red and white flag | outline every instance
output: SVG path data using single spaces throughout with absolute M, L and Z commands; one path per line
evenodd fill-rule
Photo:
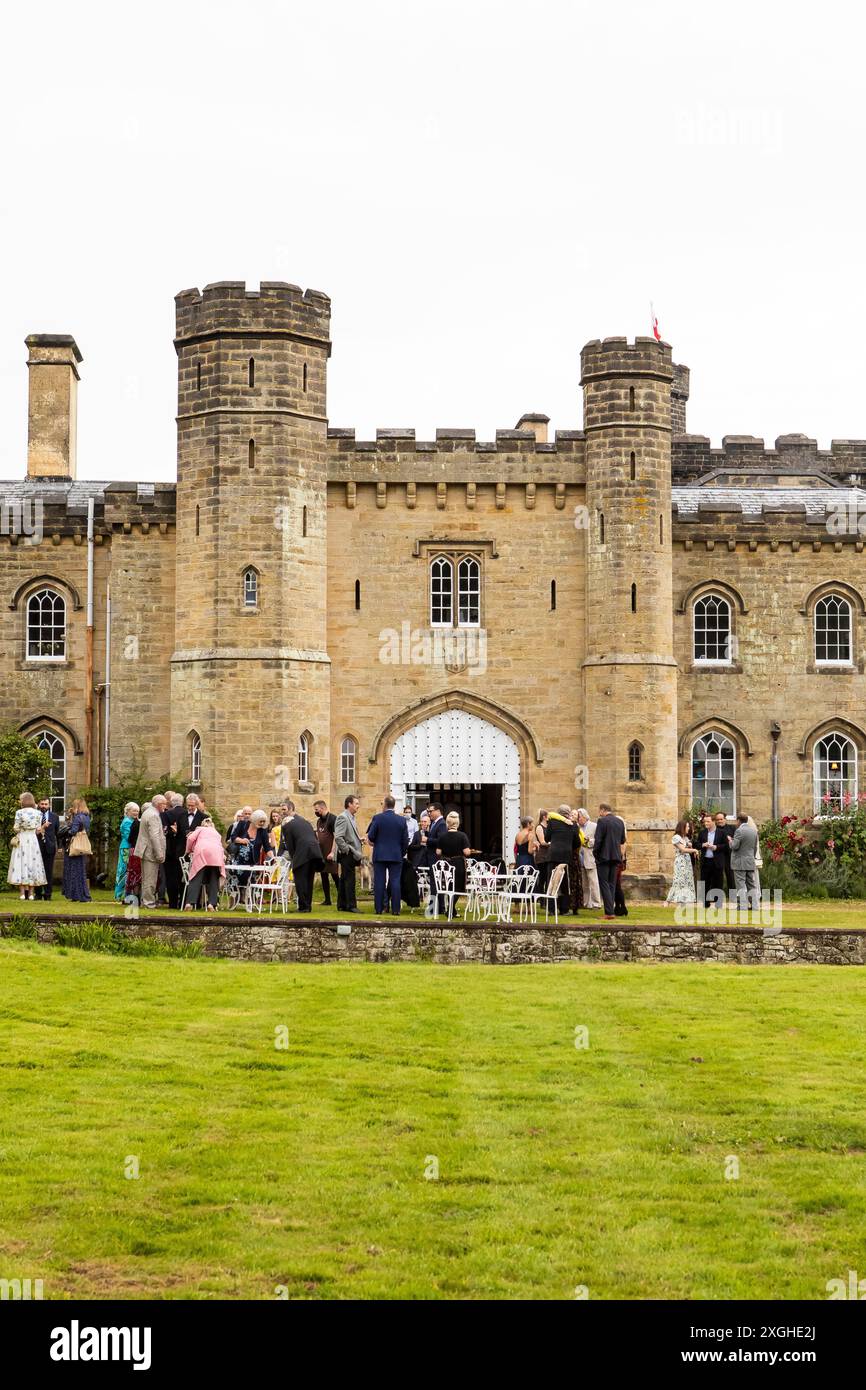
M 661 342 L 662 340 L 658 324 L 658 320 L 655 314 L 653 305 L 651 301 L 651 322 L 653 335 L 658 342 Z

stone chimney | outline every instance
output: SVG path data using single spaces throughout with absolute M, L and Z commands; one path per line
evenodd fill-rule
M 535 435 L 536 443 L 548 443 L 548 427 L 550 417 L 537 413 L 529 413 L 521 416 L 516 425 L 516 429 L 530 431 Z
M 62 334 L 35 334 L 27 337 L 29 381 L 28 450 L 27 477 L 59 477 L 76 478 L 77 389 L 79 377 L 77 365 L 83 360 L 73 336 Z

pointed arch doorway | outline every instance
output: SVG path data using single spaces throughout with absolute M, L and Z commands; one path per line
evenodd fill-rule
M 419 810 L 431 800 L 441 802 L 445 811 L 457 810 L 471 843 L 485 854 L 498 853 L 509 859 L 520 819 L 521 767 L 519 746 L 507 732 L 481 717 L 459 708 L 449 708 L 428 718 L 405 730 L 393 743 L 390 756 L 391 789 L 399 808 L 408 803 Z

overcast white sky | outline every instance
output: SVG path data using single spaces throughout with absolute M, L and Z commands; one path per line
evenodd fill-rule
M 590 337 L 648 333 L 651 298 L 675 358 L 693 369 L 688 428 L 720 442 L 724 433 L 807 433 L 819 440 L 866 436 L 863 45 L 866 23 L 852 4 L 577 2 L 322 0 L 155 0 L 135 9 L 93 0 L 45 0 L 4 12 L 0 78 L 0 232 L 4 280 L 0 326 L 0 477 L 22 477 L 26 463 L 27 332 L 72 332 L 84 355 L 80 390 L 79 477 L 165 479 L 175 477 L 173 295 L 218 279 L 283 279 L 327 292 L 333 300 L 329 417 L 369 438 L 376 426 L 410 425 L 429 438 L 436 426 L 474 426 L 485 439 L 526 411 L 545 411 L 557 429 L 580 425 L 579 349 Z

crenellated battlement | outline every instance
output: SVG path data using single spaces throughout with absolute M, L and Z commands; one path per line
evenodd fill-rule
M 592 340 L 583 347 L 581 354 L 581 386 L 597 380 L 615 376 L 632 376 L 651 377 L 669 381 L 673 379 L 674 370 L 671 345 L 650 337 L 636 337 L 632 344 L 626 337 L 610 337 L 603 340 Z
M 825 475 L 834 479 L 846 479 L 851 476 L 866 478 L 866 440 L 832 440 L 829 449 L 820 449 L 815 440 L 803 434 L 788 434 L 776 438 L 773 447 L 767 447 L 763 438 L 745 435 L 725 435 L 720 448 L 713 447 L 708 437 L 697 435 L 685 435 L 675 439 L 672 446 L 672 472 L 675 482 L 692 482 L 718 470 L 742 470 L 745 476 L 756 479 L 761 474 L 784 476 L 792 473 Z
M 330 346 L 330 299 L 323 293 L 284 282 L 263 281 L 258 290 L 248 289 L 244 281 L 209 283 L 202 292 L 196 288 L 183 291 L 176 296 L 176 347 L 185 342 L 198 341 L 216 336 L 282 336 L 316 340 Z
M 556 431 L 554 442 L 540 442 L 532 430 L 496 429 L 494 441 L 477 440 L 475 429 L 458 427 L 436 428 L 434 440 L 418 440 L 414 428 L 377 428 L 375 440 L 356 440 L 355 429 L 330 427 L 327 438 L 341 454 L 354 452 L 388 454 L 414 452 L 421 454 L 438 453 L 473 452 L 487 454 L 495 453 L 560 454 L 571 456 L 582 454 L 585 438 L 583 430 Z

